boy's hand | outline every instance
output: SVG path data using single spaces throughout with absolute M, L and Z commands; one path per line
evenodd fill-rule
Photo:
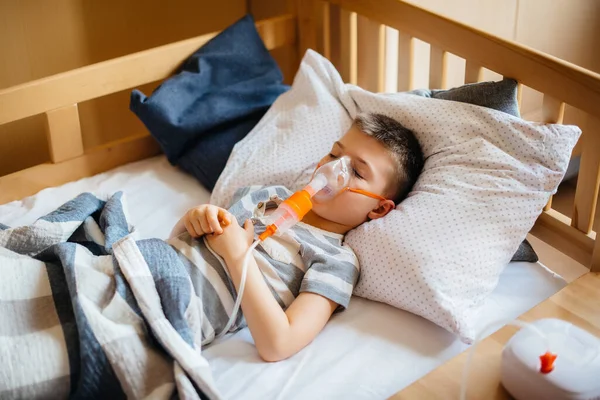
M 218 235 L 223 233 L 223 227 L 228 226 L 231 222 L 232 217 L 225 209 L 209 204 L 205 204 L 193 208 L 187 211 L 183 218 L 184 225 L 189 234 L 193 237 L 197 238 L 203 235 L 214 233 Z
M 240 262 L 243 258 L 246 252 L 251 245 L 254 239 L 254 228 L 252 223 L 249 219 L 244 223 L 244 228 L 240 227 L 236 221 L 225 228 L 222 234 L 218 235 L 208 235 L 207 238 L 208 243 L 213 250 L 224 259 L 228 267 Z

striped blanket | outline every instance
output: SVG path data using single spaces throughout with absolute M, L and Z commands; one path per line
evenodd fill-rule
M 11 228 L 0 224 L 0 399 L 33 398 L 165 398 L 219 398 L 208 364 L 201 354 L 200 310 L 187 271 L 178 260 L 177 252 L 166 242 L 156 239 L 135 241 L 127 221 L 123 195 L 119 192 L 104 200 L 86 192 L 28 226 Z

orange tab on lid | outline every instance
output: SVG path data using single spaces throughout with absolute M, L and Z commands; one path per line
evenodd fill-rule
M 541 362 L 540 372 L 543 374 L 547 374 L 553 371 L 554 369 L 554 363 L 558 355 L 551 353 L 549 351 L 539 357 Z

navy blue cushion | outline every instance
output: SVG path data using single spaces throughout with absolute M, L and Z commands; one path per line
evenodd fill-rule
M 278 65 L 269 53 L 256 30 L 252 17 L 246 16 L 222 32 L 193 54 L 182 66 L 177 74 L 163 83 L 148 97 L 138 90 L 131 92 L 130 108 L 140 119 L 160 145 L 171 164 L 177 165 L 194 176 L 208 189 L 212 190 L 225 165 L 234 145 L 253 128 L 277 97 L 290 88 L 282 83 L 283 77 Z

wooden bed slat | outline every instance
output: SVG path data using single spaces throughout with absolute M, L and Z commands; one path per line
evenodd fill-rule
M 319 52 L 317 34 L 319 29 L 317 19 L 317 14 L 319 10 L 317 10 L 318 5 L 315 0 L 296 0 L 296 9 L 298 21 L 297 20 L 298 28 L 298 45 L 299 59 L 301 59 L 309 48 Z
M 309 3 L 312 3 L 312 13 L 311 17 L 314 25 L 314 46 L 310 47 L 312 49 L 325 56 L 325 17 L 326 7 L 328 13 L 329 3 L 319 0 L 310 0 Z M 298 37 L 301 38 L 303 33 L 299 25 L 299 32 Z M 305 0 L 301 0 L 296 2 L 299 4 Z M 298 55 L 303 57 L 304 53 Z M 298 60 L 301 60 L 300 56 Z
M 565 103 L 558 100 L 548 95 L 544 95 L 543 100 L 542 110 L 542 114 L 543 122 L 548 123 L 558 124 L 562 124 L 563 122 L 565 107 Z
M 443 50 L 437 46 L 431 45 L 430 52 L 429 84 L 429 89 L 446 89 L 447 83 L 447 79 L 446 75 L 447 69 L 447 53 Z
M 377 92 L 385 92 L 385 83 L 386 77 L 385 73 L 386 69 L 385 63 L 386 65 L 386 27 L 380 24 L 378 32 L 379 34 L 378 40 L 377 57 Z
M 483 68 L 477 64 L 472 61 L 466 60 L 465 73 L 465 84 L 474 83 L 483 81 Z
M 543 209 L 544 211 L 548 211 L 552 209 L 552 206 L 553 196 L 550 196 L 550 197 L 547 203 L 544 207 Z
M 596 73 L 520 44 L 504 39 L 398 0 L 329 0 L 332 2 L 368 18 L 406 33 L 467 60 L 471 60 L 486 68 L 512 78 L 543 93 L 548 94 L 592 115 L 600 115 L 600 74 Z
M 342 9 L 340 12 L 340 40 L 341 65 L 340 73 L 345 82 L 353 84 L 357 84 L 358 79 L 357 74 L 358 60 L 357 49 L 358 45 L 357 30 L 357 14 Z
M 342 72 L 341 63 L 342 56 L 341 49 L 341 10 L 339 6 L 327 3 L 329 4 L 329 17 L 330 21 L 329 23 L 330 45 L 330 55 L 329 59 L 340 73 L 342 79 L 346 80 Z
M 585 233 L 589 233 L 592 229 L 595 214 L 600 183 L 600 119 L 589 116 L 588 123 L 586 124 L 585 133 L 582 137 L 582 152 L 575 196 L 572 222 L 572 226 Z
M 565 107 L 565 103 L 558 100 L 548 95 L 544 95 L 543 99 L 542 112 L 542 122 L 549 123 L 558 124 L 562 124 L 564 115 Z M 550 210 L 552 206 L 552 196 L 544 208 L 545 212 L 546 211 Z
M 355 84 L 357 83 L 357 15 L 342 9 L 338 6 L 333 4 L 329 4 L 330 30 L 330 43 L 331 61 L 339 72 L 343 81 Z
M 15 173 L 0 177 L 0 204 L 20 199 L 46 188 L 56 186 L 100 173 L 124 164 L 160 154 L 160 148 L 152 136 L 144 135 L 125 139 L 91 150 L 80 156 L 69 160 L 53 164 L 49 163 L 35 166 Z
M 398 35 L 398 91 L 408 91 L 414 89 L 414 72 L 413 68 L 414 62 L 414 41 L 411 36 L 399 30 Z
M 200 47 L 214 37 L 218 33 L 211 33 L 174 43 L 91 65 L 5 89 L 0 91 L 0 125 L 59 108 L 164 79 L 172 75 L 184 60 Z M 268 49 L 294 44 L 296 40 L 295 17 L 290 14 L 257 23 L 257 28 Z
M 358 15 L 357 24 L 357 53 L 358 57 L 357 84 L 364 89 L 374 92 L 384 92 L 385 66 L 385 33 L 384 26 L 380 24 Z
M 331 4 L 327 2 L 322 2 L 321 7 L 321 23 L 318 25 L 322 26 L 321 33 L 322 50 L 322 54 L 327 58 L 331 60 L 331 16 L 330 14 Z
M 52 111 L 46 112 L 46 132 L 49 148 L 50 157 L 53 163 L 60 162 L 83 155 L 84 149 L 77 103 L 72 105 L 63 107 Z
M 589 266 L 591 261 L 592 254 L 597 233 L 593 232 L 586 234 L 578 230 L 571 226 L 571 219 L 553 209 L 542 212 L 531 232 L 533 235 L 547 243 L 552 243 L 552 247 L 572 258 L 583 265 Z

